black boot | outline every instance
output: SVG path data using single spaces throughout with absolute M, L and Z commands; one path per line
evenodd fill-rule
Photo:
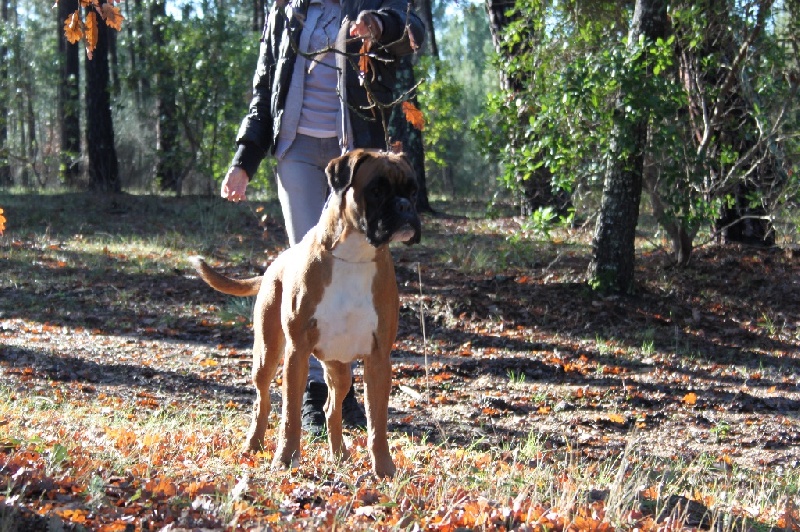
M 313 381 L 308 383 L 303 396 L 302 417 L 302 428 L 312 435 L 317 436 L 325 434 L 326 430 L 326 421 L 324 411 L 324 407 L 328 394 L 327 387 L 324 383 L 314 382 Z
M 367 420 L 363 409 L 359 404 L 355 396 L 354 386 L 351 386 L 343 401 L 342 409 L 343 425 L 352 429 L 367 429 Z

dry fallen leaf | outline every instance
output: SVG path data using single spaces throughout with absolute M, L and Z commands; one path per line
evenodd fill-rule
M 685 395 L 682 399 L 683 404 L 690 405 L 690 406 L 695 405 L 697 400 L 697 396 L 694 392 L 690 392 Z

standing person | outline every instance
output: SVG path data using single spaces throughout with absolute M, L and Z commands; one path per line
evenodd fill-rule
M 359 148 L 387 149 L 383 114 L 389 111 L 381 106 L 392 102 L 396 75 L 396 58 L 413 52 L 423 43 L 424 25 L 412 11 L 408 0 L 276 0 L 266 18 L 253 85 L 254 95 L 237 135 L 238 148 L 221 187 L 222 197 L 234 202 L 245 200 L 248 182 L 267 153 L 277 157 L 277 189 L 290 245 L 294 245 L 317 223 L 328 194 L 325 169 L 329 161 L 349 150 Z M 321 363 L 312 357 L 303 403 L 303 428 L 318 435 L 325 430 L 324 403 L 328 395 Z M 366 427 L 366 417 L 351 388 L 343 403 L 343 422 L 352 427 Z M 362 73 L 359 52 L 368 47 L 370 55 L 369 66 Z

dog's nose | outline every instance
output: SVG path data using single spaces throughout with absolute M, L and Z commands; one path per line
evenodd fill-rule
M 407 198 L 399 197 L 396 199 L 396 203 L 397 211 L 403 213 L 409 212 L 413 210 L 413 205 Z

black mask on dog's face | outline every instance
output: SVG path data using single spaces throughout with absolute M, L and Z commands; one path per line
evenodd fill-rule
M 364 231 L 370 244 L 376 247 L 394 241 L 404 242 L 409 245 L 420 242 L 421 236 L 421 223 L 415 207 L 416 203 L 417 185 L 414 180 L 394 181 L 385 176 L 380 175 L 373 178 L 363 190 L 363 196 L 365 204 L 366 224 Z
M 332 160 L 326 168 L 329 183 L 334 192 L 341 197 L 345 196 L 359 170 L 365 162 L 371 160 L 377 164 L 370 165 L 370 171 L 375 172 L 357 193 L 361 195 L 360 200 L 363 210 L 363 216 L 358 222 L 370 245 L 377 247 L 395 240 L 409 244 L 419 243 L 421 238 L 421 223 L 415 207 L 416 203 L 417 185 L 413 170 L 407 158 L 403 155 L 392 155 L 390 161 L 367 153 L 358 151 L 348 156 L 346 155 Z

